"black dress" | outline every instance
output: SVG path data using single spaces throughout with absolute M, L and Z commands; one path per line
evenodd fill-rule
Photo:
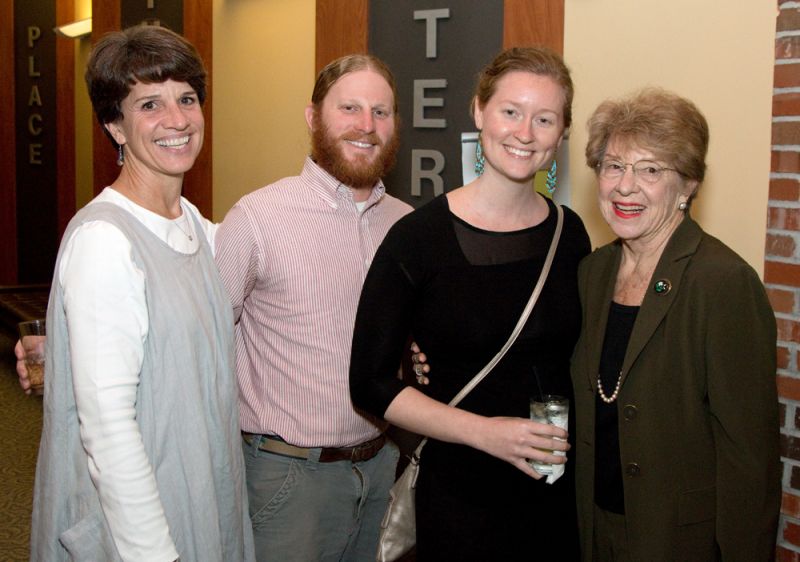
M 419 390 L 446 404 L 498 352 L 512 331 L 540 274 L 557 220 L 552 201 L 548 218 L 536 227 L 509 233 L 486 232 L 468 225 L 450 213 L 445 195 L 401 219 L 389 232 L 374 259 L 364 285 L 355 326 L 351 367 L 351 392 L 355 406 L 380 417 L 405 384 L 395 377 L 409 334 L 421 345 L 432 367 L 431 383 Z M 508 463 L 466 446 L 430 440 L 423 452 L 417 490 L 417 560 L 578 560 L 578 545 L 574 495 L 573 461 L 568 462 L 565 475 L 552 485 L 532 479 Z M 458 406 L 485 416 L 529 417 L 529 398 L 542 392 L 573 397 L 568 364 L 581 324 L 576 278 L 578 262 L 590 251 L 588 236 L 578 215 L 566 208 L 561 240 L 545 287 L 519 338 L 496 368 Z

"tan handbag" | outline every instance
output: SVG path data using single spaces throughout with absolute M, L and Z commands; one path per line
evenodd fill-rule
M 425 437 L 411 456 L 409 464 L 391 488 L 389 502 L 386 513 L 382 521 L 376 560 L 380 562 L 394 562 L 411 550 L 416 543 L 415 498 L 415 489 L 421 452 L 427 441 Z M 550 270 L 563 226 L 563 209 L 557 204 L 557 224 L 544 265 L 530 298 L 511 335 L 503 347 L 481 371 L 447 404 L 453 408 L 489 373 L 511 347 L 524 326 L 541 292 Z

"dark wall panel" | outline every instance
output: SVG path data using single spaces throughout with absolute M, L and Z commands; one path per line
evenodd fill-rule
M 472 0 L 421 0 L 413 1 L 371 0 L 369 14 L 369 50 L 387 62 L 397 78 L 402 142 L 396 169 L 384 180 L 390 193 L 417 207 L 435 197 L 435 182 L 430 179 L 413 180 L 415 167 L 424 171 L 440 168 L 441 187 L 446 191 L 462 186 L 461 155 L 461 133 L 476 131 L 469 109 L 477 72 L 503 47 L 503 3 L 498 1 Z M 412 158 L 413 151 L 417 151 L 418 158 Z
M 50 282 L 58 243 L 56 97 L 56 37 L 52 30 L 56 23 L 56 2 L 31 2 L 16 0 L 14 6 L 15 110 L 16 154 L 16 197 L 18 265 L 18 282 L 23 283 Z

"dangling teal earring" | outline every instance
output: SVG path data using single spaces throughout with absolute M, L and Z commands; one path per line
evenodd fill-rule
M 557 186 L 557 164 L 555 160 L 554 160 L 547 174 L 546 181 L 546 189 L 551 196 L 555 191 Z
M 476 159 L 474 167 L 475 174 L 479 176 L 484 173 L 485 159 L 483 152 L 480 134 L 477 141 L 476 150 Z

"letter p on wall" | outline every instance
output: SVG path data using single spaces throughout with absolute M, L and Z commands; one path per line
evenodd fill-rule
M 41 28 L 37 26 L 28 26 L 27 31 L 27 44 L 30 49 L 34 46 L 34 42 L 41 37 Z

